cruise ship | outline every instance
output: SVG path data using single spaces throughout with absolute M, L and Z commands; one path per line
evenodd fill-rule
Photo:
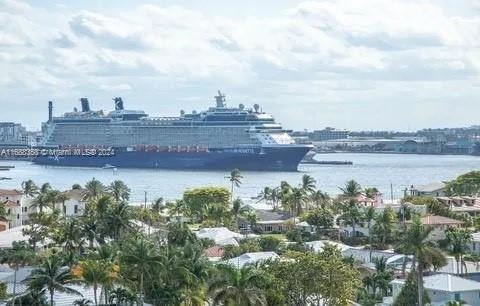
M 224 95 L 219 90 L 215 99 L 216 105 L 205 111 L 186 113 L 182 110 L 179 117 L 151 117 L 143 111 L 125 109 L 123 100 L 119 97 L 113 99 L 115 109 L 107 114 L 100 110 L 96 111 L 91 109 L 87 98 L 80 99 L 81 107 L 58 117 L 53 117 L 53 103 L 49 102 L 49 121 L 42 124 L 43 139 L 40 153 L 33 159 L 36 164 L 65 166 L 94 167 L 194 169 L 207 169 L 230 170 L 236 168 L 243 170 L 261 170 L 296 171 L 301 160 L 312 148 L 312 144 L 297 144 L 285 129 L 270 115 L 260 110 L 260 106 L 256 104 L 250 109 L 241 104 L 237 107 L 228 107 Z

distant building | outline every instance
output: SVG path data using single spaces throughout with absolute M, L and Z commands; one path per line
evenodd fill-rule
M 8 217 L 8 228 L 18 227 L 22 225 L 24 221 L 24 216 L 28 210 L 26 202 L 26 197 L 23 192 L 15 189 L 0 189 L 0 203 L 5 203 L 7 211 Z
M 35 143 L 35 135 L 27 131 L 25 127 L 18 123 L 8 122 L 0 122 L 0 144 L 17 145 L 30 145 Z
M 426 227 L 432 228 L 431 236 L 436 240 L 445 239 L 446 235 L 445 234 L 446 230 L 453 228 L 460 228 L 464 226 L 464 222 L 462 221 L 442 216 L 432 215 L 427 215 L 420 219 L 421 223 Z M 404 223 L 411 224 L 413 220 L 409 220 Z
M 330 127 L 326 127 L 325 129 L 321 130 L 315 130 L 312 132 L 310 136 L 313 141 L 325 141 L 330 140 L 347 139 L 349 136 L 350 132 L 346 130 L 338 130 L 334 128 Z
M 88 191 L 85 189 L 73 189 L 64 192 L 67 198 L 65 202 L 55 204 L 55 208 L 62 212 L 66 216 L 74 216 L 83 215 L 86 206 L 87 200 Z
M 480 306 L 480 282 L 478 282 L 453 275 L 449 274 L 438 274 L 424 277 L 424 287 L 430 298 L 433 305 L 444 305 L 450 301 L 464 301 L 467 305 Z M 405 279 L 396 279 L 391 282 L 393 296 L 392 303 L 400 293 L 405 283 Z M 384 305 L 389 305 L 389 304 L 384 301 Z
M 445 187 L 446 187 L 445 183 L 441 182 L 437 183 L 433 183 L 425 185 L 413 186 L 413 184 L 410 188 L 410 195 L 413 196 L 437 197 L 441 197 L 445 196 Z
M 257 221 L 253 227 L 263 233 L 282 232 L 287 231 L 289 224 L 293 224 L 294 218 L 293 220 L 294 215 L 289 212 L 274 211 L 268 210 L 255 209 L 254 211 L 257 217 Z M 244 229 L 250 229 L 250 224 L 248 220 L 240 217 L 239 224 L 239 228 Z

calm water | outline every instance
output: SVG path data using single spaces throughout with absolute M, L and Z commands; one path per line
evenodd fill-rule
M 320 165 L 302 165 L 299 172 L 242 172 L 244 177 L 242 186 L 237 192 L 241 197 L 245 198 L 257 195 L 264 186 L 277 186 L 283 179 L 293 184 L 299 183 L 302 175 L 306 173 L 314 177 L 317 181 L 320 188 L 330 194 L 338 194 L 338 186 L 343 186 L 348 179 L 356 179 L 363 187 L 376 187 L 388 197 L 390 193 L 390 184 L 393 184 L 394 197 L 400 197 L 403 193 L 403 189 L 411 185 L 417 185 L 453 179 L 460 174 L 473 170 L 480 170 L 480 157 L 466 156 L 435 156 L 384 154 L 344 154 L 325 154 L 317 155 L 316 159 L 325 160 L 349 160 L 355 164 L 348 166 Z M 227 172 L 215 171 L 190 171 L 127 169 L 119 169 L 116 174 L 111 170 L 92 168 L 75 168 L 39 166 L 28 162 L 22 162 L 0 161 L 0 165 L 15 165 L 16 168 L 8 172 L 0 172 L 0 176 L 12 177 L 11 181 L 0 181 L 0 188 L 19 188 L 23 180 L 32 179 L 39 184 L 46 182 L 59 189 L 66 189 L 75 183 L 83 184 L 94 177 L 106 183 L 119 179 L 124 181 L 132 190 L 132 201 L 143 201 L 146 190 L 149 200 L 161 196 L 167 199 L 173 199 L 179 197 L 185 189 L 200 186 L 217 185 L 230 186 L 225 178 Z

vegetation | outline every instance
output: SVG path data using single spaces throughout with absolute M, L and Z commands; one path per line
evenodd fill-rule
M 430 238 L 431 229 L 424 228 L 415 213 L 404 210 L 400 217 L 414 220 L 410 226 L 398 226 L 399 216 L 390 208 L 381 210 L 359 204 L 365 196 L 373 201 L 379 195 L 376 188 L 363 188 L 354 180 L 347 181 L 338 197 L 332 197 L 317 188 L 315 179 L 305 173 L 297 184 L 282 182 L 277 186 L 264 188 L 257 198 L 278 211 L 287 212 L 310 225 L 313 231 L 305 231 L 292 220 L 284 226 L 284 234 L 261 235 L 255 238 L 244 238 L 236 245 L 223 246 L 223 259 L 230 259 L 248 252 L 271 251 L 281 254 L 283 258 L 240 267 L 212 264 L 204 255 L 205 250 L 214 245 L 212 240 L 200 240 L 190 229 L 195 228 L 223 226 L 235 231 L 241 223 L 248 222 L 253 230 L 259 218 L 233 194 L 241 185 L 243 177 L 236 168 L 227 176 L 229 187 L 202 187 L 186 190 L 180 200 L 168 201 L 158 198 L 148 207 L 129 207 L 130 189 L 120 180 L 106 185 L 95 179 L 74 188 L 85 191 L 87 202 L 81 214 L 67 217 L 61 208 L 67 200 L 66 193 L 56 190 L 46 183 L 39 187 L 32 181 L 23 182 L 22 188 L 35 205 L 29 215 L 30 221 L 23 231 L 31 237 L 28 242 L 13 244 L 12 248 L 0 253 L 0 259 L 17 271 L 24 265 L 34 265 L 34 271 L 25 281 L 29 291 L 19 296 L 15 290 L 9 301 L 10 305 L 16 300 L 29 305 L 53 305 L 56 292 L 78 295 L 73 284 L 80 284 L 92 292 L 92 302 L 79 295 L 75 305 L 141 305 L 146 304 L 171 306 L 238 305 L 314 305 L 341 306 L 356 301 L 362 305 L 374 305 L 393 292 L 389 284 L 393 279 L 393 272 L 383 258 L 372 258 L 375 268 L 374 272 L 367 272 L 351 258 L 344 258 L 338 248 L 328 244 L 319 252 L 315 253 L 305 245 L 306 241 L 327 239 L 336 224 L 351 227 L 352 238 L 336 232 L 334 238 L 366 243 L 367 238 L 356 237 L 368 231 L 368 247 L 385 249 L 394 245 L 402 254 L 413 255 L 412 271 L 394 305 L 423 305 L 429 300 L 423 288 L 423 271 L 445 265 L 445 255 Z M 447 231 L 446 248 L 456 259 L 461 274 L 464 260 L 474 258 L 467 251 L 470 235 L 465 229 Z M 430 213 L 461 218 L 466 218 L 452 213 L 447 207 L 432 198 L 407 198 L 415 204 L 426 205 Z M 468 190 L 453 184 L 452 190 Z

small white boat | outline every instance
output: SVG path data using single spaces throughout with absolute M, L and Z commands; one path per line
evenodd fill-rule
M 115 169 L 118 168 L 110 164 L 106 164 L 101 168 L 104 169 Z

